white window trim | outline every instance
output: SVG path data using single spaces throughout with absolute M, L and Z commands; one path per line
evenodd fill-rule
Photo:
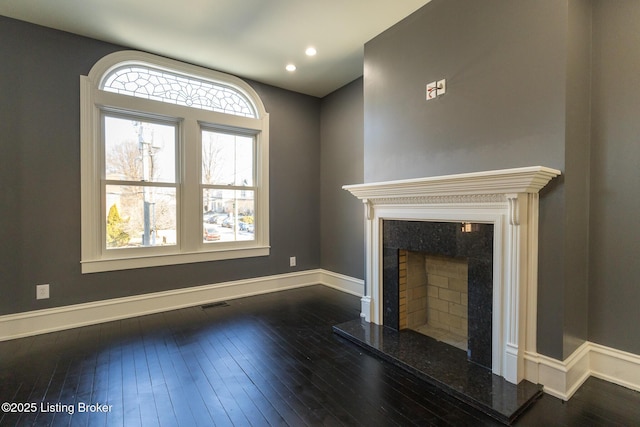
M 89 273 L 249 257 L 268 256 L 270 251 L 269 238 L 269 116 L 257 93 L 245 82 L 234 76 L 137 51 L 120 51 L 104 57 L 95 64 L 87 76 L 80 76 L 81 208 L 81 255 L 82 273 Z M 256 176 L 255 213 L 256 221 L 255 240 L 206 244 L 195 238 L 196 234 L 202 237 L 201 222 L 193 224 L 184 218 L 196 218 L 195 212 L 202 200 L 199 190 L 198 174 L 184 174 L 186 170 L 202 170 L 199 150 L 180 150 L 179 154 L 181 170 L 178 187 L 183 199 L 201 201 L 195 205 L 182 202 L 178 207 L 179 236 L 175 251 L 167 253 L 165 248 L 152 248 L 108 252 L 103 247 L 104 213 L 101 186 L 102 168 L 101 157 L 101 115 L 104 108 L 120 108 L 177 118 L 185 122 L 181 129 L 183 140 L 200 143 L 199 122 L 256 132 Z M 103 91 L 99 89 L 102 78 L 111 70 L 128 62 L 143 64 L 229 85 L 242 92 L 254 105 L 258 118 L 249 118 L 170 104 Z M 201 219 L 201 209 L 197 213 Z

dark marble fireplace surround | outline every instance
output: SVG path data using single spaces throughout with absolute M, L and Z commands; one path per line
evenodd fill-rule
M 395 330 L 399 330 L 399 253 L 400 249 L 456 258 L 465 258 L 468 263 L 468 359 L 491 370 L 492 364 L 492 314 L 493 292 L 493 224 L 474 224 L 473 231 L 467 232 L 462 231 L 461 223 L 446 222 L 410 221 L 384 220 L 383 228 L 383 324 Z

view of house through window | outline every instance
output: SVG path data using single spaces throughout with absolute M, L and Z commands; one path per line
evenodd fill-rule
M 255 217 L 254 186 L 254 137 L 207 130 L 202 130 L 202 157 L 203 237 L 205 243 L 219 241 L 253 240 L 255 231 L 254 221 Z

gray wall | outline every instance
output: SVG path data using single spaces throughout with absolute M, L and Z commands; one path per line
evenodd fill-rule
M 548 0 L 523 2 L 503 0 L 464 1 L 460 0 L 434 0 L 414 14 L 366 44 L 364 86 L 365 124 L 364 176 L 366 182 L 536 165 L 548 166 L 562 170 L 564 174 L 541 192 L 539 285 L 538 351 L 561 360 L 587 339 L 587 274 L 589 130 L 589 62 L 590 2 Z M 447 94 L 435 100 L 425 102 L 425 84 L 443 78 L 447 79 Z
M 542 164 L 560 169 L 564 167 L 565 36 L 567 11 L 555 0 L 538 2 L 435 0 L 365 45 L 365 178 L 367 182 Z M 425 84 L 442 78 L 447 79 L 447 94 L 436 100 L 425 102 Z
M 593 58 L 592 125 L 590 249 L 589 340 L 640 355 L 640 288 L 639 283 L 640 269 L 640 158 L 640 4 L 637 0 L 594 1 L 593 28 Z
M 591 23 L 592 9 L 590 0 L 572 0 L 568 3 L 567 48 L 566 124 L 564 182 L 566 214 L 565 221 L 566 225 L 564 250 L 568 254 L 565 259 L 563 307 L 564 323 L 563 354 L 565 358 L 575 351 L 588 337 L 588 293 L 589 221 L 590 133 L 591 53 Z M 548 289 L 547 295 L 552 296 L 552 290 Z
M 364 279 L 364 209 L 360 200 L 341 188 L 345 184 L 363 183 L 363 82 L 361 78 L 322 99 L 321 118 L 321 198 L 320 202 L 321 222 L 321 264 L 324 269 L 356 278 Z
M 265 257 L 81 275 L 80 270 L 80 217 L 79 76 L 87 73 L 97 60 L 121 47 L 0 17 L 0 107 L 2 132 L 0 138 L 2 192 L 0 258 L 0 314 L 4 314 L 219 282 L 316 268 L 320 266 L 319 202 L 320 100 L 249 81 L 262 98 L 270 117 L 270 204 L 271 256 Z M 35 285 L 39 283 L 51 283 L 51 299 L 35 301 Z M 289 269 L 289 255 L 298 257 L 298 267 Z

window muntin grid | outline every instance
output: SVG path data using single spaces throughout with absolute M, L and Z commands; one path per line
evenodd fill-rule
M 126 65 L 117 68 L 108 73 L 103 80 L 101 89 L 105 91 L 173 104 L 256 119 L 257 115 L 251 103 L 242 92 L 232 87 L 210 81 L 195 78 L 142 65 Z

